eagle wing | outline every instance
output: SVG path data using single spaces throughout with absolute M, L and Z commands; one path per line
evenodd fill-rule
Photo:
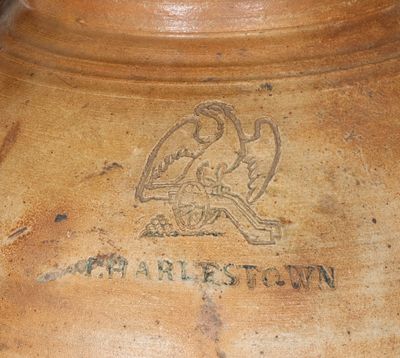
M 281 153 L 281 141 L 278 127 L 270 119 L 264 118 L 260 118 L 255 121 L 254 128 L 254 134 L 245 138 L 245 153 L 241 161 L 247 166 L 248 177 L 247 192 L 246 199 L 249 204 L 253 203 L 261 197 L 266 191 L 268 185 L 274 176 L 276 172 Z
M 207 136 L 203 135 L 201 117 L 195 114 L 187 117 L 169 129 L 161 138 L 150 153 L 137 186 L 135 196 L 142 202 L 150 200 L 168 200 L 169 192 L 172 188 L 177 188 L 182 179 L 185 177 L 196 158 L 202 155 L 211 144 L 220 138 L 222 134 L 221 129 L 217 128 L 212 133 Z

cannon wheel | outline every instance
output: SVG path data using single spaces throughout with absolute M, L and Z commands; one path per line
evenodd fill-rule
M 183 183 L 178 190 L 173 206 L 173 210 L 178 226 L 183 230 L 195 230 L 200 228 L 205 224 L 209 209 L 209 197 L 203 185 L 198 182 L 191 182 Z

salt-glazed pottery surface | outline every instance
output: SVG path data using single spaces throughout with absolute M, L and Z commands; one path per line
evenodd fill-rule
M 400 199 L 399 2 L 395 0 L 141 1 L 38 0 L 30 2 L 31 10 L 21 13 L 11 29 L 0 38 L 0 357 L 400 357 Z

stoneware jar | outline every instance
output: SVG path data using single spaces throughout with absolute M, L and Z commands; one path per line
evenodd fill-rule
M 30 6 L 11 19 L 3 15 L 0 62 L 0 357 L 400 357 L 400 202 L 399 2 L 395 0 L 236 0 L 145 1 L 33 0 L 26 4 L 17 1 L 16 7 Z

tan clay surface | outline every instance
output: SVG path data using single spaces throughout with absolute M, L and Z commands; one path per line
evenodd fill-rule
M 0 357 L 400 357 L 400 246 L 400 163 L 399 2 L 394 0 L 334 1 L 130 1 L 32 0 L 33 10 L 20 16 L 11 32 L 1 37 L 0 61 Z

